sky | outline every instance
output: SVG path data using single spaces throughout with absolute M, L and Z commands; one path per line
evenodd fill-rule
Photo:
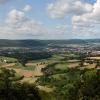
M 100 38 L 100 0 L 0 0 L 0 39 L 85 39 L 96 38 Z

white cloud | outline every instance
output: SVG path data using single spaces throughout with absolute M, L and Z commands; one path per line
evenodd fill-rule
M 28 5 L 26 5 L 23 10 L 23 11 L 28 12 L 32 10 L 32 6 Z
M 62 35 L 66 33 L 66 36 L 69 36 L 69 37 L 74 36 L 74 38 L 78 37 L 79 38 L 88 38 L 93 36 L 94 38 L 99 32 L 97 28 L 100 27 L 99 23 L 98 22 L 100 21 L 100 0 L 96 0 L 98 1 L 94 4 L 91 4 L 84 2 L 81 0 L 55 0 L 55 2 L 48 5 L 48 13 L 51 18 L 60 19 L 64 19 L 62 18 L 68 17 L 69 21 L 71 18 L 72 20 L 72 24 L 71 23 L 70 21 L 69 24 L 70 22 L 69 27 L 67 28 L 65 28 L 61 26 L 57 26 L 57 29 L 60 29 L 55 33 L 59 32 L 57 33 L 62 33 Z M 68 35 L 68 31 L 71 34 L 69 35 Z M 71 25 L 73 26 L 70 26 L 70 23 Z M 63 30 L 65 31 L 60 31 Z M 69 17 L 70 15 L 70 19 Z M 67 23 L 67 20 L 66 21 Z M 97 24 L 98 23 L 98 26 Z
M 41 22 L 33 20 L 27 17 L 27 13 L 26 15 L 24 12 L 14 9 L 13 9 L 9 12 L 8 13 L 6 20 L 3 24 L 4 25 L 0 25 L 0 33 L 3 33 L 1 34 L 0 35 L 0 37 L 4 36 L 4 37 L 8 36 L 6 37 L 10 38 L 14 37 L 15 38 L 19 37 L 20 39 L 20 37 L 23 38 L 26 36 L 27 36 L 31 38 L 33 38 L 30 36 L 38 36 L 42 35 L 41 36 L 46 33 L 46 30 L 44 26 Z
M 81 0 L 56 0 L 55 2 L 48 5 L 48 14 L 49 14 L 51 18 L 63 18 L 67 16 L 67 14 L 74 14 L 79 15 L 85 13 L 91 12 L 93 8 L 91 4 L 82 2 Z
M 2 35 L 0 35 L 0 37 L 4 36 L 8 36 L 8 38 L 13 38 L 11 37 L 16 38 L 18 37 L 21 38 L 19 37 L 24 38 L 26 36 L 27 36 L 31 38 L 35 37 L 38 38 L 36 37 L 42 38 L 46 37 L 47 39 L 47 37 L 51 38 L 55 38 L 56 35 L 57 37 L 60 36 L 64 35 L 67 31 L 67 26 L 68 25 L 64 24 L 65 25 L 61 24 L 51 27 L 47 26 L 38 21 L 36 21 L 32 19 L 28 18 L 26 13 L 22 11 L 16 9 L 13 9 L 9 12 L 8 12 L 6 20 L 3 26 L 2 24 L 0 27 L 0 33 L 4 34 Z
M 55 25 L 55 23 L 55 21 L 53 26 L 51 26 L 47 25 L 47 26 L 38 21 L 34 20 L 34 18 L 29 18 L 29 15 L 27 18 L 27 12 L 31 10 L 33 8 L 29 5 L 27 5 L 22 9 L 21 10 L 13 9 L 9 12 L 8 11 L 7 17 L 5 23 L 2 23 L 5 25 L 0 25 L 0 36 L 1 38 L 5 37 L 12 38 L 33 38 L 53 38 L 51 39 L 58 38 L 70 38 L 74 37 L 74 38 L 78 37 L 87 38 L 85 37 L 95 36 L 99 33 L 98 32 L 97 28 L 100 27 L 100 0 L 96 0 L 98 1 L 94 4 L 93 5 L 88 3 L 83 2 L 80 0 L 56 0 L 56 1 L 48 5 L 48 14 L 49 14 L 51 18 L 63 18 L 67 16 L 68 16 L 68 20 L 67 21 L 67 17 L 62 24 Z M 72 19 L 72 23 L 71 24 L 70 19 Z M 63 24 L 64 23 L 66 24 Z
M 72 20 L 74 20 L 72 21 L 76 23 L 79 22 L 98 22 L 99 21 L 100 23 L 100 0 L 96 0 L 98 1 L 93 5 L 93 10 L 89 13 L 83 14 L 78 16 L 74 16 Z
M 17 9 L 14 9 L 9 12 L 7 17 L 8 17 L 6 20 L 6 22 L 12 24 L 16 24 L 23 21 L 27 19 L 25 16 L 24 12 L 16 10 Z
M 8 13 L 5 23 L 6 23 L 6 26 L 7 24 L 9 28 L 10 27 L 14 28 L 14 30 L 16 30 L 15 34 L 16 32 L 23 33 L 27 33 L 25 32 L 29 33 L 32 33 L 33 31 L 31 30 L 37 30 L 35 29 L 37 25 L 38 28 L 40 25 L 41 24 L 37 21 L 34 21 L 27 17 L 27 14 L 25 12 L 17 10 L 18 9 L 13 9 L 9 12 Z
M 95 4 L 93 6 L 93 10 L 91 12 L 82 14 L 83 15 L 76 15 L 72 17 L 73 30 L 81 35 L 88 35 L 86 34 L 90 35 L 90 38 L 92 35 L 96 35 L 95 36 L 99 34 L 98 27 L 100 27 L 100 0 L 97 0 Z

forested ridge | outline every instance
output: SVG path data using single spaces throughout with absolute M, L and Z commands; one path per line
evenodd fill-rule
M 54 45 L 61 44 L 80 44 L 95 43 L 100 43 L 100 39 L 76 39 L 62 40 L 37 40 L 39 39 L 35 40 L 29 40 L 31 39 L 27 40 L 29 39 L 25 40 L 12 40 L 0 39 L 0 47 L 32 47 L 37 46 L 35 47 L 40 46 L 48 46 L 48 44 L 56 44 Z

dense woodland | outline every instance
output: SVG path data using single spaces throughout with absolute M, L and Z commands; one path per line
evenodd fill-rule
M 12 54 L 11 54 L 6 53 L 2 55 L 6 57 L 16 58 L 18 61 L 19 62 L 23 65 L 25 66 L 25 65 L 28 61 L 35 60 L 46 59 L 51 57 L 53 55 L 51 53 L 47 52 L 32 52 L 34 53 L 30 52 L 26 52 L 22 53 L 16 52 Z
M 32 48 L 42 46 L 48 46 L 48 44 L 55 44 L 53 45 L 61 44 L 59 45 L 64 44 L 81 44 L 96 43 L 100 43 L 100 39 L 76 39 L 62 40 L 12 40 L 0 39 L 0 47 L 34 47 Z

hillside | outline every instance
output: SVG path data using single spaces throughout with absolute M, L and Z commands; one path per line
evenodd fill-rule
M 46 45 L 37 40 L 7 40 L 1 39 L 0 42 L 0 47 L 30 47 L 39 46 L 43 46 Z
M 61 40 L 14 40 L 0 39 L 0 47 L 33 47 L 44 46 L 48 46 L 48 44 L 58 45 L 65 44 L 80 44 L 95 43 L 100 43 L 100 39 L 85 39 L 87 40 L 79 39 L 75 39 Z

